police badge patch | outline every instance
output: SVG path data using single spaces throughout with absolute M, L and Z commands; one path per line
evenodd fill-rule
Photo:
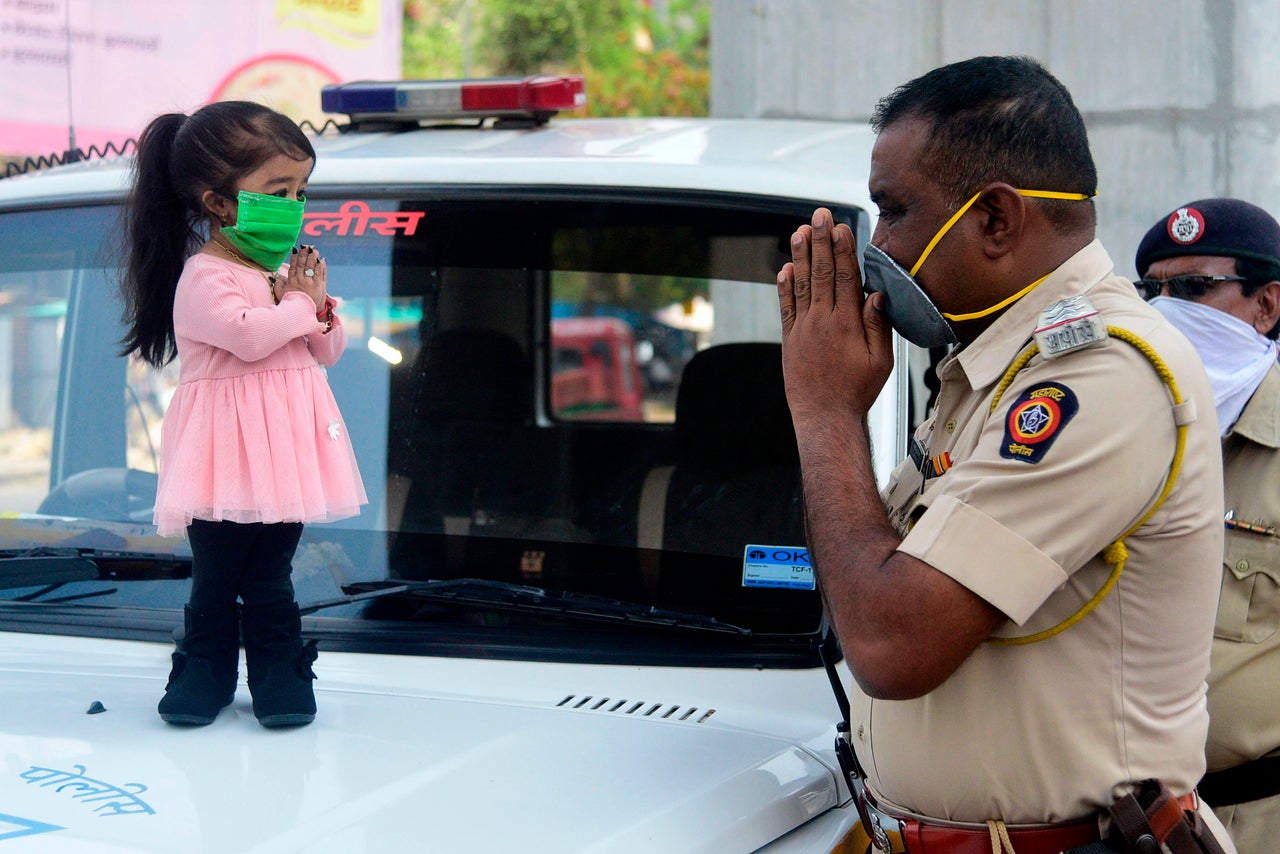
M 1078 412 L 1078 400 L 1070 389 L 1059 383 L 1050 382 L 1031 387 L 1020 395 L 1010 407 L 1005 419 L 1004 441 L 1000 451 L 1002 457 L 1034 464 L 1040 462 L 1061 430 Z

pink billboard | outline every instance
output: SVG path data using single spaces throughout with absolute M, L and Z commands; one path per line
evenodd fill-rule
M 41 156 L 65 151 L 73 135 L 78 148 L 118 146 L 137 134 L 152 117 L 163 112 L 189 112 L 210 101 L 236 98 L 257 101 L 320 126 L 326 118 L 320 107 L 320 86 L 337 81 L 400 78 L 402 0 L 0 0 L 0 129 L 0 155 Z

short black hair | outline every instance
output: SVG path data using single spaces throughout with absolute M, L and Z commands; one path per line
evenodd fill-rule
M 1236 274 L 1246 279 L 1240 286 L 1245 297 L 1251 296 L 1267 284 L 1273 281 L 1280 281 L 1280 267 L 1277 263 L 1251 259 L 1235 258 Z
M 921 169 L 942 189 L 956 208 L 987 184 L 998 181 L 1023 189 L 1079 193 L 1091 196 L 1097 191 L 1097 175 L 1083 118 L 1065 86 L 1034 59 L 1023 56 L 981 56 L 937 68 L 897 88 L 876 105 L 871 122 L 877 133 L 904 119 L 923 119 L 931 125 L 931 134 L 924 148 Z M 1048 218 L 1058 229 L 1092 228 L 1097 222 L 1093 202 L 1043 200 Z

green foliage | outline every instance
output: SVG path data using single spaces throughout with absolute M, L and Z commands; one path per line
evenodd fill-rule
M 402 77 L 406 79 L 437 79 L 463 76 L 466 8 L 474 5 L 474 0 L 404 0 L 404 13 L 402 27 Z
M 626 31 L 631 17 L 632 0 L 609 0 L 602 2 L 587 0 L 543 0 L 539 2 L 524 0 L 483 0 L 482 36 L 479 44 L 481 54 L 495 73 L 505 75 L 529 74 L 539 71 L 564 71 L 590 61 L 594 43 L 602 36 Z
M 405 0 L 403 66 L 405 78 L 443 78 L 447 77 L 579 73 L 587 79 L 588 106 L 579 112 L 589 115 L 639 116 L 644 115 L 706 115 L 709 108 L 709 42 L 710 0 L 417 0 Z

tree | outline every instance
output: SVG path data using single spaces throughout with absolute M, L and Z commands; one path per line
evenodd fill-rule
M 465 48 L 470 34 L 466 32 L 474 0 L 404 0 L 402 31 L 402 76 L 407 79 L 434 79 L 467 76 Z
M 404 65 L 405 77 L 435 77 L 580 73 L 586 78 L 588 97 L 586 115 L 706 115 L 709 107 L 709 0 L 405 0 Z M 476 44 L 476 62 L 471 61 L 470 44 Z

